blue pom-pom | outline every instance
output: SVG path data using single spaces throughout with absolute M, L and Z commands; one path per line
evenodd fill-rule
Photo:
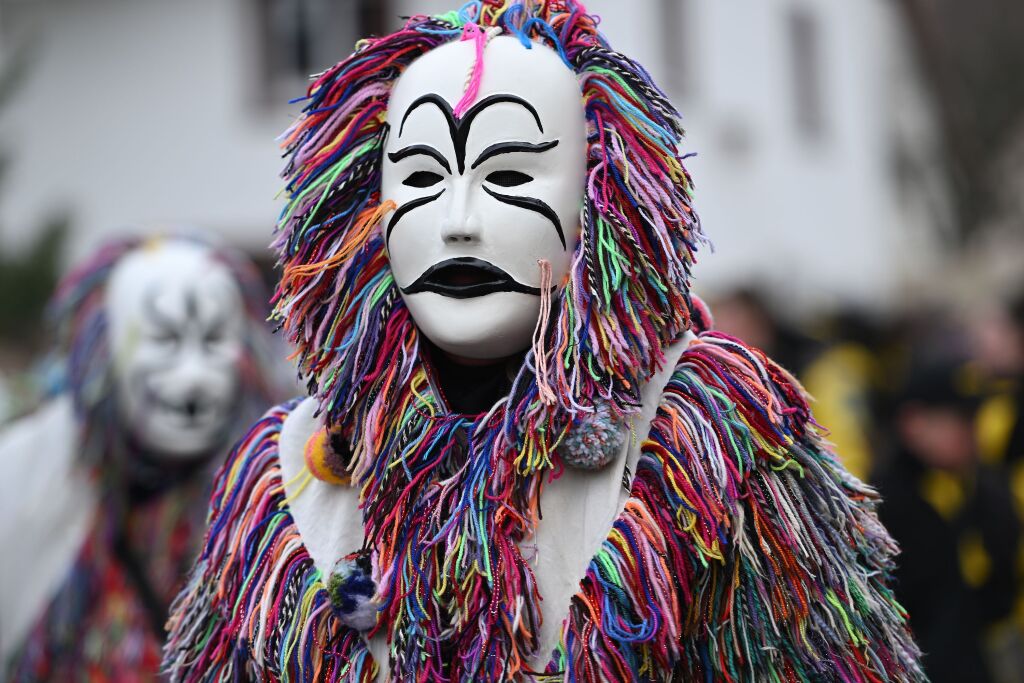
M 333 611 L 342 623 L 358 631 L 368 631 L 376 625 L 378 617 L 378 603 L 373 599 L 376 592 L 376 586 L 370 574 L 370 565 L 369 556 L 364 553 L 355 553 L 337 561 L 326 584 Z
M 559 451 L 566 465 L 578 468 L 591 470 L 600 469 L 611 463 L 620 452 L 626 440 L 627 434 L 623 420 L 615 414 L 606 402 L 601 401 L 594 404 L 595 412 L 585 416 L 573 428 L 561 443 Z

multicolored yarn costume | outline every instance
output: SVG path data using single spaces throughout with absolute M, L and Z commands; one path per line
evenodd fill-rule
M 165 614 L 196 554 L 202 526 L 202 503 L 209 490 L 209 480 L 199 475 L 205 461 L 200 458 L 186 466 L 161 463 L 141 452 L 128 436 L 118 412 L 113 363 L 109 342 L 106 293 L 111 274 L 124 257 L 135 250 L 158 247 L 166 240 L 202 241 L 187 236 L 145 239 L 131 238 L 108 243 L 61 281 L 49 310 L 57 329 L 58 352 L 65 357 L 65 388 L 72 398 L 78 431 L 73 451 L 98 488 L 98 507 L 81 512 L 91 516 L 91 527 L 67 575 L 11 660 L 2 664 L 11 681 L 89 681 L 127 683 L 153 680 L 159 670 Z M 212 256 L 227 266 L 244 293 L 249 324 L 262 327 L 265 307 L 260 294 L 265 291 L 252 264 L 231 250 L 211 248 Z M 272 400 L 264 374 L 266 356 L 255 328 L 247 335 L 239 368 L 241 385 L 250 404 Z M 254 411 L 242 409 L 240 419 L 251 419 Z
M 640 66 L 611 49 L 579 2 L 472 2 L 455 14 L 412 17 L 398 33 L 360 43 L 353 55 L 314 80 L 303 116 L 286 135 L 288 200 L 274 244 L 284 268 L 275 308 L 327 427 L 344 432 L 353 453 L 350 471 L 362 498 L 363 527 L 390 653 L 390 676 L 399 681 L 600 680 L 775 680 L 922 681 L 915 648 L 885 581 L 896 548 L 874 518 L 875 494 L 843 471 L 820 438 L 798 385 L 781 369 L 735 341 L 709 332 L 693 343 L 679 360 L 644 448 L 629 500 L 580 585 L 558 647 L 541 671 L 530 670 L 542 617 L 535 578 L 518 545 L 537 528 L 544 487 L 561 472 L 560 443 L 602 405 L 621 420 L 639 412 L 641 387 L 666 360 L 664 350 L 691 326 L 689 275 L 701 230 L 690 204 L 690 181 L 679 156 L 680 116 Z M 390 87 L 412 60 L 446 41 L 475 37 L 490 28 L 553 47 L 579 78 L 588 122 L 588 167 L 581 240 L 539 349 L 529 352 L 509 395 L 484 415 L 453 414 L 444 405 L 420 354 L 418 333 L 389 270 L 379 223 L 394 204 L 379 195 L 380 165 Z M 362 637 L 333 614 L 323 577 L 302 542 L 285 500 L 278 450 L 279 432 L 294 403 L 271 410 L 245 437 L 217 480 L 204 552 L 172 615 L 164 665 L 176 681 L 280 680 L 369 682 L 378 672 Z

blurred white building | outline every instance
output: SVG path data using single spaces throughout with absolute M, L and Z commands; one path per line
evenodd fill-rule
M 586 7 L 604 17 L 603 28 L 615 47 L 639 59 L 676 99 L 689 133 L 685 151 L 698 153 L 688 163 L 697 183 L 697 207 L 716 252 L 702 254 L 697 289 L 709 293 L 736 283 L 762 283 L 798 311 L 845 302 L 879 302 L 888 307 L 933 275 L 940 261 L 941 226 L 949 220 L 933 119 L 893 3 L 877 0 L 843 3 L 825 0 L 589 0 Z M 300 67 L 320 68 L 350 52 L 357 29 L 357 0 L 0 0 L 0 47 L 7 58 L 24 46 L 33 61 L 17 95 L 0 110 L 0 146 L 11 159 L 0 185 L 0 246 L 10 249 L 26 241 L 48 211 L 65 210 L 72 216 L 75 256 L 106 235 L 133 226 L 199 225 L 255 251 L 267 244 L 278 211 L 281 161 L 274 138 L 298 111 L 285 100 L 303 93 Z M 391 0 L 391 16 L 448 10 L 461 0 Z

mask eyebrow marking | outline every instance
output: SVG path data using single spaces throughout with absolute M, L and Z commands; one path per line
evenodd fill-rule
M 190 288 L 186 293 L 185 307 L 186 309 L 186 324 L 191 323 L 193 319 L 198 320 L 199 316 L 198 303 L 195 292 Z
M 143 303 L 144 307 L 143 311 L 149 321 L 160 333 L 178 335 L 188 328 L 195 326 L 201 332 L 221 325 L 224 314 L 222 302 L 216 301 L 216 297 L 208 296 L 203 297 L 212 302 L 213 307 L 210 312 L 209 320 L 203 320 L 204 316 L 200 309 L 199 299 L 201 294 L 191 287 L 184 294 L 184 316 L 181 320 L 175 319 L 176 314 L 169 315 L 159 310 L 157 303 L 160 285 L 152 285 L 144 296 Z
M 509 94 L 494 94 L 484 98 L 471 107 L 457 123 L 461 133 L 462 126 L 466 128 L 465 134 L 468 136 L 469 128 L 475 118 L 487 108 L 499 103 L 509 103 L 516 104 L 527 110 L 532 116 L 538 128 L 539 132 L 543 133 L 544 131 L 539 115 L 535 108 L 527 101 L 515 95 Z
M 503 203 L 520 208 L 526 209 L 540 214 L 552 222 L 558 235 L 564 249 L 567 249 L 567 244 L 559 218 L 552 208 L 546 203 L 539 199 L 528 197 L 523 197 L 507 195 L 493 191 L 485 185 L 481 185 L 482 189 L 488 194 Z
M 212 333 L 221 331 L 225 326 L 225 321 L 230 315 L 230 311 L 226 303 L 222 297 L 208 295 L 207 298 L 210 302 L 212 307 L 207 320 L 198 320 L 204 335 L 208 335 Z M 216 290 L 216 292 L 223 294 L 223 290 Z
M 143 310 L 146 316 L 153 326 L 157 328 L 159 332 L 166 334 L 177 334 L 183 325 L 158 309 L 156 302 L 157 297 L 159 293 L 159 285 L 153 285 L 148 290 L 144 296 L 143 303 L 144 307 Z M 186 311 L 186 318 L 189 316 Z
M 396 209 L 389 222 L 386 231 L 385 240 L 386 244 L 389 244 L 391 233 L 398 222 L 404 215 L 413 210 L 431 202 L 439 198 L 445 192 L 445 188 L 435 194 L 415 199 L 407 202 L 397 209 Z
M 483 151 L 470 168 L 474 169 L 487 160 L 495 156 L 503 154 L 519 152 L 530 153 L 542 153 L 551 149 L 559 145 L 557 140 L 536 144 L 521 142 L 502 142 L 493 144 L 484 149 Z
M 445 100 L 437 94 L 431 93 L 417 98 L 408 108 L 402 118 L 399 129 L 399 138 L 403 134 L 405 123 L 414 110 L 426 104 L 432 104 L 438 108 L 446 118 L 453 140 L 455 136 L 456 127 L 454 115 L 451 105 Z
M 439 151 L 428 145 L 413 145 L 404 148 L 393 153 L 388 153 L 388 158 L 393 164 L 405 158 L 418 155 L 424 155 L 434 159 L 450 174 L 451 170 L 450 166 L 447 160 Z
M 510 94 L 494 94 L 484 98 L 472 106 L 461 119 L 456 119 L 451 105 L 443 98 L 435 93 L 430 93 L 417 98 L 406 111 L 400 124 L 399 137 L 410 114 L 420 106 L 431 104 L 438 108 L 444 115 L 455 150 L 455 154 L 459 173 L 465 173 L 465 164 L 466 144 L 473 120 L 482 112 L 491 106 L 501 103 L 510 103 L 519 105 L 531 114 L 540 132 L 544 131 L 539 115 L 534 107 L 528 102 L 520 97 Z

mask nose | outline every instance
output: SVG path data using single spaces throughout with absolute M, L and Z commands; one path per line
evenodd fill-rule
M 163 390 L 169 398 L 179 403 L 189 413 L 196 412 L 214 402 L 224 393 L 225 386 L 231 382 L 231 372 L 229 367 L 210 357 L 198 348 L 188 348 L 181 354 L 175 367 L 162 378 Z
M 448 245 L 474 243 L 479 242 L 481 234 L 479 221 L 475 213 L 472 209 L 469 194 L 465 186 L 456 188 L 449 210 L 448 214 L 442 222 L 441 229 L 441 238 Z

